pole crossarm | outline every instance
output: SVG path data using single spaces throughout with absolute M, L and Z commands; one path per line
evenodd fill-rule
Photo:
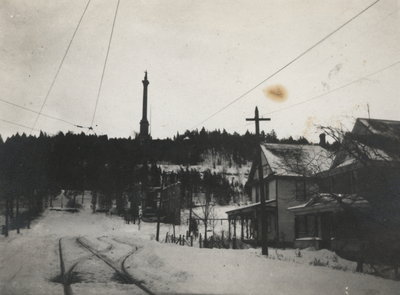
M 271 118 L 246 118 L 246 121 L 257 121 L 255 120 L 262 121 L 271 121 Z

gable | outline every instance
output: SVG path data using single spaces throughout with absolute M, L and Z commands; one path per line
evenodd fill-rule
M 259 158 L 259 154 L 257 153 L 254 158 L 249 175 L 248 182 L 250 183 L 254 181 L 258 181 L 259 177 L 258 176 L 258 168 Z M 265 178 L 272 173 L 271 167 L 270 166 L 264 154 L 262 152 L 261 157 L 262 164 L 263 170 L 263 178 Z

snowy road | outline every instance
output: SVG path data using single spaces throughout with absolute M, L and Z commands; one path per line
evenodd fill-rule
M 78 294 L 74 291 L 76 283 L 76 288 L 80 294 L 87 294 L 87 290 L 81 286 L 83 282 L 95 284 L 106 284 L 110 282 L 114 282 L 125 285 L 120 289 L 128 288 L 128 294 L 154 294 L 139 281 L 134 278 L 126 269 L 125 262 L 127 258 L 134 254 L 137 249 L 135 245 L 128 245 L 117 241 L 106 236 L 102 236 L 92 240 L 83 237 L 79 237 L 59 240 L 60 266 L 60 275 L 59 280 L 64 286 L 64 293 L 67 295 Z M 112 291 L 114 295 L 114 285 Z
M 341 258 L 333 257 L 334 253 L 326 250 L 316 251 L 302 251 L 301 257 L 296 256 L 293 249 L 270 249 L 271 255 L 267 258 L 262 256 L 259 249 L 237 250 L 192 248 L 171 244 L 159 243 L 154 240 L 155 224 L 144 223 L 140 226 L 125 223 L 122 218 L 103 214 L 92 214 L 89 208 L 85 208 L 78 213 L 47 211 L 32 224 L 32 229 L 23 231 L 18 235 L 13 231 L 8 238 L 0 237 L 0 295 L 22 295 L 93 294 L 97 295 L 156 294 L 292 294 L 300 295 L 327 294 L 343 295 L 382 294 L 399 294 L 400 282 L 388 280 L 369 275 L 354 273 L 352 269 L 353 262 L 343 262 Z M 317 259 L 327 266 L 314 266 L 310 263 Z M 169 225 L 161 225 L 162 237 L 169 229 Z M 184 224 L 181 229 L 175 228 L 181 232 L 187 229 Z
M 141 281 L 136 279 L 129 271 L 130 266 L 125 265 L 126 260 L 140 248 L 132 242 L 119 241 L 115 236 L 106 236 L 107 232 L 112 233 L 125 225 L 121 219 L 117 217 L 108 218 L 103 214 L 91 214 L 89 208 L 84 208 L 78 213 L 73 213 L 53 211 L 46 211 L 40 219 L 33 225 L 31 230 L 23 230 L 19 236 L 13 231 L 9 238 L 0 237 L 0 295 L 17 294 L 41 294 L 64 294 L 68 295 L 87 294 L 94 294 L 98 295 L 107 294 L 155 294 Z M 132 226 L 126 229 L 132 231 Z M 87 200 L 86 204 L 90 204 L 90 200 Z

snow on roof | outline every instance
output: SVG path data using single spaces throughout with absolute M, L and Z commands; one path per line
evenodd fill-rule
M 303 209 L 313 209 L 330 208 L 335 207 L 337 208 L 343 206 L 348 206 L 354 208 L 364 208 L 369 206 L 369 202 L 359 195 L 355 194 L 339 194 L 325 193 L 321 193 L 316 197 L 312 198 L 307 202 L 303 204 L 296 206 L 289 207 L 288 210 L 299 211 Z
M 226 215 L 227 213 L 228 215 L 236 212 L 242 211 L 246 209 L 250 209 L 261 205 L 260 201 L 249 205 L 241 206 L 237 208 L 230 210 L 226 211 Z M 274 205 L 272 204 L 277 202 L 276 201 L 275 199 L 270 199 L 272 200 L 267 200 L 265 201 L 265 205 Z
M 358 118 L 357 120 L 358 122 L 366 127 L 370 133 L 387 137 L 400 139 L 400 121 L 388 120 L 372 119 L 362 118 Z M 357 131 L 353 129 L 353 132 Z
M 332 161 L 330 152 L 318 145 L 281 144 L 270 144 L 265 143 L 260 145 L 264 154 L 272 171 L 275 175 L 288 176 L 308 176 L 329 169 Z
M 337 156 L 331 168 L 344 167 L 362 161 L 371 161 L 400 162 L 400 121 L 383 120 L 373 119 L 358 118 L 351 133 L 345 137 L 345 141 L 343 142 L 344 148 Z
M 390 155 L 385 151 L 382 149 L 374 147 L 366 146 L 365 144 L 355 141 L 354 140 L 354 144 L 357 144 L 358 148 L 358 149 L 363 151 L 363 155 L 365 155 L 366 159 L 370 160 L 371 161 L 399 161 L 400 159 L 394 155 Z M 347 154 L 343 160 L 331 168 L 345 167 L 358 162 L 356 158 L 352 155 Z

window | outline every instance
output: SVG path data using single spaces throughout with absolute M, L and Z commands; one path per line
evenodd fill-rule
M 316 237 L 317 235 L 317 227 L 316 222 L 317 220 L 315 215 L 307 215 L 307 235 L 310 237 Z
M 316 215 L 303 215 L 301 216 L 296 216 L 295 219 L 296 234 L 296 238 L 313 237 L 318 237 L 318 219 Z
M 269 200 L 270 199 L 269 194 L 269 184 L 267 181 L 264 185 L 265 199 L 265 200 Z
M 255 198 L 256 202 L 259 202 L 259 198 L 260 200 L 259 195 L 260 195 L 259 191 L 259 187 L 257 184 L 255 187 Z
M 306 217 L 307 216 L 296 216 L 295 220 L 296 230 L 296 238 L 300 238 L 308 236 L 307 235 Z
M 305 201 L 306 199 L 306 181 L 304 180 L 296 180 L 296 200 L 301 201 Z
M 272 229 L 272 218 L 271 214 L 267 214 L 267 229 L 268 233 L 271 233 Z

